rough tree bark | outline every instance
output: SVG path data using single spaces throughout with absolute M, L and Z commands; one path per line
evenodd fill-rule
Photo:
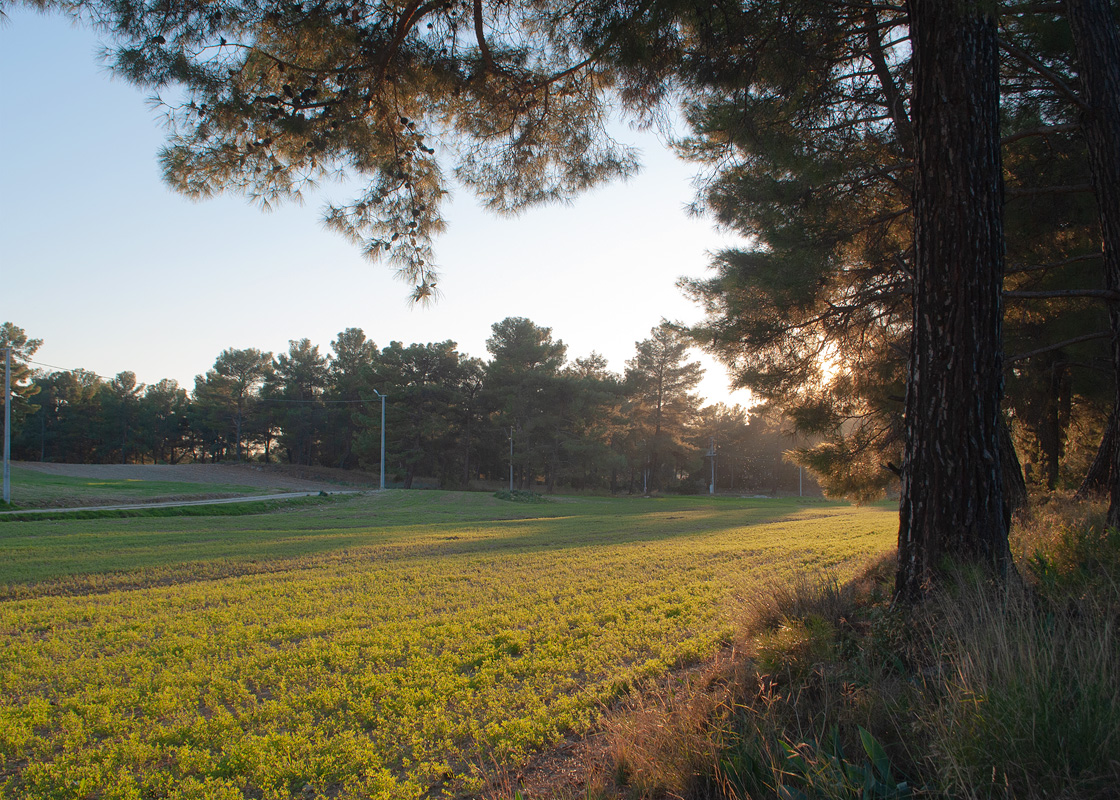
M 999 447 L 1005 512 L 1009 516 L 1020 509 L 1027 507 L 1029 499 L 1021 464 L 1020 464 L 1010 430 L 1005 422 L 1001 422 L 999 433 Z
M 1002 575 L 1010 564 L 999 452 L 1000 404 L 1002 395 L 1001 298 L 1003 267 L 1002 173 L 999 143 L 997 33 L 994 3 L 981 0 L 909 0 L 914 76 L 912 109 L 915 135 L 915 256 L 914 311 L 907 394 L 896 594 L 901 601 L 918 601 L 935 580 L 944 558 L 984 563 Z
M 1079 64 L 1081 81 L 1086 108 L 1082 116 L 1082 127 L 1088 147 L 1092 183 L 1097 200 L 1105 267 L 1106 289 L 1120 291 L 1120 34 L 1109 0 L 1067 0 L 1066 7 Z M 1112 446 L 1109 482 L 1110 503 L 1107 525 L 1120 528 L 1120 448 Z M 1116 407 L 1120 409 L 1120 306 L 1111 302 L 1109 312 L 1112 335 L 1112 354 L 1116 377 Z
M 1113 473 L 1112 462 L 1116 446 L 1117 426 L 1117 408 L 1115 404 L 1109 416 L 1099 447 L 1093 461 L 1074 497 L 1075 500 L 1086 500 L 1103 494 L 1109 491 L 1111 477 Z

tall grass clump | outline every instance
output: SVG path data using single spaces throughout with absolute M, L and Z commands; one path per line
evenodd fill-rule
M 959 584 L 951 597 L 938 599 L 940 629 L 932 633 L 946 648 L 927 718 L 933 743 L 928 766 L 938 783 L 954 797 L 1075 798 L 1114 797 L 1120 777 L 1120 642 L 1114 616 L 1102 613 L 1095 600 L 1087 597 L 1074 606 L 1064 602 L 1058 606 L 1034 592 L 1015 586 L 998 589 L 975 582 Z
M 739 642 L 702 676 L 692 675 L 634 702 L 609 724 L 616 769 L 612 788 L 603 797 L 742 800 L 810 798 L 1117 798 L 1120 772 L 1120 533 L 1105 527 L 1100 506 L 1059 500 L 1018 521 L 1013 542 L 1019 575 L 1001 586 L 977 570 L 958 570 L 919 607 L 901 607 L 891 602 L 894 556 L 883 558 L 847 584 L 828 577 L 770 586 L 750 603 Z
M 1048 502 L 1018 523 L 1012 540 L 1022 581 L 999 588 L 959 577 L 933 606 L 939 625 L 930 632 L 945 648 L 936 702 L 927 719 L 933 727 L 936 746 L 931 760 L 940 781 L 952 795 L 962 797 L 1067 798 L 1115 798 L 1120 781 L 1120 665 L 1120 532 L 1105 526 L 1102 506 L 1059 499 Z
M 1105 510 L 1101 504 L 1064 501 L 1048 503 L 1022 522 L 1013 538 L 1013 545 L 1018 552 L 1021 568 L 1034 589 L 1051 604 L 1087 602 L 1101 613 L 1111 608 L 1114 613 L 1120 613 L 1120 531 L 1105 524 Z

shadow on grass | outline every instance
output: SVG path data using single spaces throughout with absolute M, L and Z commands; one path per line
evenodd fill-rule
M 463 493 L 402 491 L 364 497 L 310 498 L 311 507 L 284 500 L 264 514 L 222 518 L 53 520 L 0 525 L 0 540 L 7 557 L 0 565 L 0 599 L 49 595 L 79 595 L 248 575 L 320 568 L 342 561 L 366 561 L 375 564 L 418 558 L 449 558 L 647 544 L 681 538 L 714 536 L 747 526 L 803 520 L 851 513 L 846 505 L 817 503 L 808 506 L 792 501 L 679 498 L 637 499 L 574 499 L 529 507 L 501 503 L 488 496 Z

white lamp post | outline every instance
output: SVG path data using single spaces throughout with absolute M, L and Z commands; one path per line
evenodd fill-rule
M 10 424 L 12 399 L 10 382 L 11 368 L 11 347 L 6 347 L 5 352 L 5 366 L 4 389 L 5 404 L 4 409 L 4 435 L 3 458 L 3 501 L 9 505 L 11 501 L 10 478 L 10 450 L 11 428 Z
M 716 449 L 714 437 L 710 437 L 710 446 L 707 455 L 711 460 L 710 465 L 710 474 L 709 494 L 713 496 L 715 492 L 716 476 Z
M 386 449 L 385 406 L 386 396 L 374 388 L 372 391 L 381 399 L 381 440 L 380 463 L 380 489 L 385 490 L 385 467 Z

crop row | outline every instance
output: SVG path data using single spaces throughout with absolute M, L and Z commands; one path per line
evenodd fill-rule
M 0 602 L 0 747 L 6 796 L 35 798 L 418 797 L 426 792 L 470 790 L 491 765 L 516 763 L 569 732 L 587 730 L 603 706 L 638 679 L 709 653 L 729 635 L 728 600 L 756 585 L 758 574 L 847 563 L 862 550 L 880 550 L 886 543 L 883 520 L 870 511 L 844 537 L 832 512 L 756 526 L 629 541 L 564 540 L 563 546 L 513 546 L 539 534 L 537 521 L 465 527 L 441 547 L 369 547 L 342 558 L 301 559 L 291 569 L 75 597 L 34 597 Z

